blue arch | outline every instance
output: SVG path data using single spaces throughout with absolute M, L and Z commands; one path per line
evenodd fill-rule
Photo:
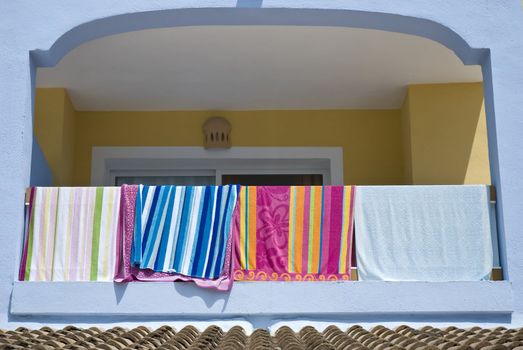
M 478 48 L 473 48 L 457 33 L 444 25 L 427 19 L 384 13 L 348 10 L 249 8 L 202 8 L 198 9 L 180 9 L 153 11 L 118 15 L 99 19 L 79 25 L 59 37 L 49 50 L 35 50 L 31 52 L 33 63 L 38 67 L 51 67 L 57 64 L 69 51 L 86 42 L 106 36 L 139 30 L 170 27 L 209 25 L 256 25 L 329 26 L 374 29 L 420 36 L 440 43 L 454 52 L 464 64 L 482 64 L 484 59 L 488 54 L 488 49 Z

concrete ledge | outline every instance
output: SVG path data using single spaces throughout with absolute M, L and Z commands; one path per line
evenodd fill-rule
M 252 282 L 236 283 L 229 294 L 201 288 L 189 283 L 140 283 L 118 284 L 98 282 L 15 282 L 12 295 L 11 315 L 98 316 L 193 316 L 220 317 L 255 316 L 294 316 L 321 315 L 332 316 L 382 314 L 506 314 L 513 312 L 511 285 L 505 281 L 494 282 L 484 281 L 480 282 L 456 282 L 440 283 L 418 282 Z

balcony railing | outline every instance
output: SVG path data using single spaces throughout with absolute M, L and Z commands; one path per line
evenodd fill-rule
M 176 317 L 197 319 L 202 317 L 227 319 L 241 316 L 261 328 L 272 319 L 287 317 L 312 317 L 316 319 L 335 320 L 341 318 L 345 320 L 369 320 L 380 315 L 391 317 L 421 317 L 426 320 L 443 313 L 464 320 L 484 317 L 504 321 L 508 320 L 513 309 L 510 282 L 501 280 L 502 274 L 497 251 L 497 238 L 495 218 L 496 190 L 490 186 L 488 200 L 494 258 L 492 263 L 494 267 L 490 279 L 499 282 L 484 281 L 412 282 L 362 281 L 358 279 L 358 266 L 350 266 L 350 281 L 346 283 L 312 282 L 259 282 L 235 283 L 231 291 L 226 294 L 200 288 L 191 283 L 134 283 L 122 284 L 88 282 L 84 281 L 15 282 L 11 302 L 11 312 L 14 318 L 30 315 L 34 317 L 48 317 L 73 316 L 78 318 L 95 316 L 110 319 L 116 316 L 135 318 L 145 317 L 149 318 Z M 34 201 L 29 192 L 26 198 L 27 210 Z

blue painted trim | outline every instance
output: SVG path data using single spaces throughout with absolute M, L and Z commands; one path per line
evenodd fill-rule
M 32 140 L 30 172 L 30 186 L 52 186 L 52 174 L 51 170 L 35 135 L 33 134 Z M 36 68 L 35 61 L 30 53 L 29 65 L 30 64 L 31 94 L 31 114 L 34 116 L 34 109 L 36 89 L 34 88 L 36 83 Z M 34 125 L 34 117 L 32 117 L 32 125 Z
M 507 263 L 506 240 L 503 216 L 503 194 L 501 184 L 498 151 L 498 140 L 496 128 L 496 119 L 494 109 L 494 95 L 492 79 L 491 54 L 489 49 L 488 54 L 481 63 L 483 78 L 484 100 L 487 128 L 489 159 L 491 179 L 491 183 L 495 186 L 497 199 L 496 202 L 496 218 L 498 237 L 498 244 L 500 263 L 503 273 L 503 278 L 509 281 L 509 267 Z
M 46 159 L 45 158 L 37 139 L 36 136 L 33 136 L 32 146 L 31 161 L 30 186 L 52 186 L 52 174 Z

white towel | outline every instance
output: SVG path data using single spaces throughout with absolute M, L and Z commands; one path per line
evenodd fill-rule
M 356 193 L 355 207 L 356 251 L 359 280 L 414 281 L 475 281 L 488 278 L 493 266 L 493 250 L 492 245 L 488 187 L 480 185 L 458 186 L 358 186 Z

